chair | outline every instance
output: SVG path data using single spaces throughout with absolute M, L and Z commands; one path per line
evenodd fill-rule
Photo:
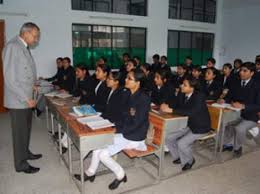
M 145 151 L 140 151 L 133 149 L 123 150 L 124 153 L 130 158 L 140 158 L 155 154 L 158 158 L 159 159 L 158 170 L 158 177 L 156 178 L 160 179 L 161 177 L 162 172 L 163 154 L 163 142 L 164 134 L 163 127 L 163 123 L 156 118 L 156 117 L 149 115 L 150 125 L 149 130 L 152 130 L 152 132 L 150 131 L 153 135 L 152 134 L 151 140 L 146 139 L 147 150 Z
M 210 105 L 208 105 L 208 110 L 210 115 L 211 123 L 211 131 L 206 134 L 202 137 L 197 140 L 200 141 L 205 141 L 209 139 L 215 138 L 215 143 L 214 158 L 216 161 L 217 155 L 217 151 L 219 146 L 223 146 L 221 145 L 219 145 L 220 139 L 220 132 L 222 119 L 223 109 L 221 108 L 214 107 Z

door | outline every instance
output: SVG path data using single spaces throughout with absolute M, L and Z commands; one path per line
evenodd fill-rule
M 3 105 L 4 100 L 3 96 L 4 98 L 4 91 L 3 86 L 4 88 L 3 75 L 3 70 L 2 55 L 2 51 L 4 46 L 5 40 L 5 33 L 4 35 L 5 29 L 5 24 L 3 20 L 0 20 L 0 112 L 5 112 L 6 110 Z

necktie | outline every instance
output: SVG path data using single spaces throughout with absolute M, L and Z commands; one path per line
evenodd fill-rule
M 188 101 L 189 97 L 187 96 L 185 96 L 184 103 L 185 105 Z
M 242 87 L 245 87 L 246 85 L 246 81 L 242 81 Z

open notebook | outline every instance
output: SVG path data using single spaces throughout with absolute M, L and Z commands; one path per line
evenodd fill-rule
M 50 97 L 56 97 L 64 99 L 67 98 L 71 97 L 73 95 L 70 94 L 57 91 L 55 91 L 45 94 L 45 96 Z
M 221 108 L 225 108 L 236 111 L 241 111 L 241 109 L 232 107 L 231 104 L 225 103 L 221 104 L 217 103 L 213 103 L 212 106 L 215 107 Z
M 109 121 L 110 120 L 105 119 L 98 115 L 93 115 L 95 116 L 91 116 L 79 118 L 77 119 L 78 121 L 79 122 L 83 124 L 88 126 L 89 127 L 93 130 L 105 128 L 114 126 L 114 124 Z

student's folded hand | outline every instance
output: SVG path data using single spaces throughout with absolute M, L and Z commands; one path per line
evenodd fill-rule
M 246 108 L 245 107 L 245 105 L 238 102 L 234 102 L 230 105 L 232 105 L 232 107 L 242 109 Z
M 217 103 L 221 104 L 225 103 L 225 100 L 223 99 L 219 99 L 218 98 Z

